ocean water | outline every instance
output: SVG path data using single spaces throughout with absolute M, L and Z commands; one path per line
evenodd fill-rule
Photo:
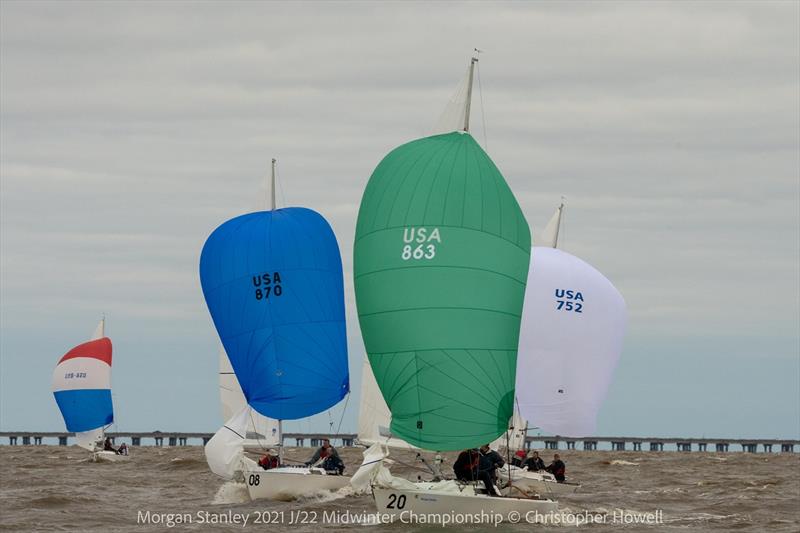
M 103 532 L 188 531 L 290 531 L 301 533 L 325 531 L 441 531 L 441 525 L 419 524 L 390 524 L 370 525 L 341 523 L 345 519 L 376 511 L 371 495 L 354 496 L 346 489 L 340 494 L 322 494 L 292 502 L 249 501 L 244 486 L 220 479 L 208 470 L 201 446 L 133 448 L 130 462 L 113 464 L 88 462 L 86 452 L 74 446 L 0 446 L 0 531 L 80 531 Z M 687 531 L 800 532 L 800 454 L 778 454 L 575 451 L 561 450 L 569 480 L 583 483 L 578 493 L 559 499 L 565 517 L 607 517 L 579 528 L 594 531 Z M 486 525 L 452 526 L 448 530 L 563 531 L 576 528 L 572 525 Z M 391 456 L 398 461 L 391 467 L 393 474 L 415 479 L 421 473 L 412 453 L 398 451 Z M 361 449 L 339 449 L 351 475 L 361 462 Z M 289 448 L 286 457 L 301 460 L 311 456 L 311 448 Z M 658 524 L 623 523 L 653 512 Z M 218 524 L 234 515 L 248 518 L 247 524 Z M 191 523 L 177 523 L 178 515 L 191 515 Z M 451 465 L 455 454 L 447 454 Z

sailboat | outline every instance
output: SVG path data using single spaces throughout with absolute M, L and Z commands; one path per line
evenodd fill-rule
M 310 417 L 335 405 L 349 393 L 342 262 L 335 235 L 326 220 L 315 211 L 300 207 L 275 208 L 275 162 L 273 158 L 271 209 L 237 216 L 216 228 L 205 242 L 200 259 L 200 282 L 209 311 L 247 404 L 222 427 L 204 448 L 211 471 L 229 480 L 241 474 L 252 499 L 290 499 L 324 490 L 335 490 L 349 484 L 349 477 L 331 474 L 320 467 L 286 466 L 265 470 L 243 453 L 252 411 L 277 422 L 277 445 L 282 464 L 282 421 Z
M 513 413 L 515 376 L 521 314 L 530 258 L 530 230 L 517 201 L 497 167 L 469 133 L 469 103 L 476 57 L 470 63 L 463 122 L 453 131 L 412 141 L 391 151 L 377 166 L 365 189 L 359 211 L 354 249 L 354 280 L 360 327 L 372 372 L 392 418 L 387 431 L 395 438 L 422 450 L 437 452 L 471 449 L 495 440 L 507 430 Z M 366 451 L 363 464 L 351 481 L 356 489 L 371 487 L 379 511 L 395 515 L 409 510 L 417 513 L 548 512 L 558 508 L 552 500 L 513 496 L 489 497 L 482 486 L 450 480 L 416 483 L 392 476 L 385 464 L 390 447 L 379 441 Z
M 533 247 L 522 318 L 517 373 L 516 395 L 521 415 L 543 430 L 554 435 L 577 437 L 589 436 L 595 434 L 597 414 L 608 390 L 613 374 L 621 353 L 627 318 L 625 302 L 621 294 L 607 278 L 589 264 L 557 247 L 564 207 L 563 200 L 541 235 L 540 245 Z M 568 483 L 554 484 L 547 473 L 522 471 L 509 466 L 502 474 L 511 477 L 518 488 L 557 494 L 572 492 L 577 485 Z
M 224 348 L 220 348 L 219 357 L 219 386 L 221 407 L 224 421 L 230 420 L 234 416 L 246 409 L 248 413 L 247 426 L 245 430 L 245 438 L 242 445 L 246 452 L 261 453 L 272 448 L 277 448 L 280 444 L 278 437 L 279 426 L 278 421 L 264 416 L 247 406 L 247 402 L 245 398 Z
M 116 461 L 128 459 L 129 455 L 120 455 L 112 451 L 103 451 L 102 446 L 106 428 L 113 423 L 113 405 L 111 393 L 112 342 L 104 333 L 105 319 L 102 318 L 90 340 L 73 348 L 61 357 L 53 373 L 52 388 L 55 399 L 64 419 L 68 431 L 75 433 L 77 445 L 91 452 L 93 461 Z

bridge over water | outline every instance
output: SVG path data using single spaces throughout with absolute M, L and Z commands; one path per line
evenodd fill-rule
M 738 451 L 754 453 L 758 452 L 771 453 L 778 452 L 791 453 L 800 448 L 800 440 L 788 439 L 748 439 L 649 437 L 611 437 L 603 436 L 575 438 L 571 437 L 538 435 L 528 436 L 526 444 L 528 448 L 579 450 L 592 451 L 602 449 L 609 449 L 615 451 L 678 451 L 725 452 Z M 154 431 L 150 432 L 110 432 L 105 434 L 117 443 L 127 439 L 132 446 L 140 446 L 144 441 L 149 441 L 156 446 L 181 446 L 205 444 L 213 435 L 212 433 L 190 432 L 171 432 Z M 73 433 L 64 432 L 6 431 L 0 433 L 0 439 L 8 438 L 8 445 L 44 445 L 46 440 L 54 444 L 67 445 L 69 437 L 74 437 Z M 323 439 L 330 439 L 335 445 L 352 446 L 356 444 L 356 434 L 294 433 L 284 433 L 284 443 L 288 446 L 293 444 L 301 448 L 307 444 L 313 447 L 319 446 Z

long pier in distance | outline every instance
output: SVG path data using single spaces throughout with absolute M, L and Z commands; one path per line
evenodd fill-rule
M 604 450 L 617 451 L 648 451 L 713 452 L 790 453 L 800 450 L 800 440 L 794 439 L 693 438 L 655 437 L 607 437 L 603 436 L 575 438 L 559 436 L 537 435 L 527 437 L 526 443 L 527 449 L 532 449 L 588 451 Z M 109 432 L 105 434 L 116 443 L 127 439 L 132 446 L 141 446 L 144 441 L 149 441 L 156 446 L 181 446 L 205 444 L 213 435 L 212 433 L 194 432 L 171 432 L 154 431 L 150 432 Z M 42 445 L 51 443 L 66 446 L 70 437 L 74 437 L 74 433 L 62 432 L 20 431 L 0 431 L 0 439 L 7 439 L 7 445 Z M 285 433 L 284 442 L 286 446 L 293 441 L 296 447 L 305 447 L 307 442 L 312 447 L 319 446 L 323 439 L 329 439 L 336 445 L 347 447 L 357 445 L 356 434 L 292 433 Z

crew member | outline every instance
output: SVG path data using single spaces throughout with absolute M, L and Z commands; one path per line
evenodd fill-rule
M 543 460 L 539 456 L 538 451 L 533 451 L 531 457 L 526 460 L 522 465 L 530 471 L 534 471 L 544 470 L 545 466 Z
M 554 476 L 559 483 L 565 482 L 565 471 L 566 469 L 565 464 L 560 458 L 559 454 L 554 454 L 554 459 L 552 463 L 546 467 L 546 471 L 554 475 Z
M 258 464 L 260 466 L 265 470 L 276 468 L 280 466 L 280 461 L 279 456 L 266 453 L 259 459 Z

